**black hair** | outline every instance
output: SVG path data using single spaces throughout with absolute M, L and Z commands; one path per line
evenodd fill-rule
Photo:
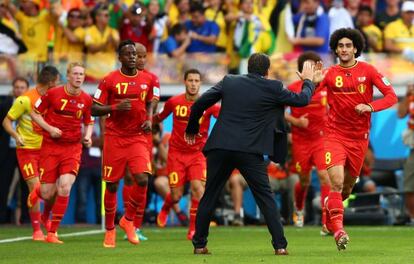
M 322 60 L 320 56 L 316 52 L 310 51 L 305 51 L 307 52 L 303 52 L 299 57 L 297 63 L 299 73 L 300 71 L 301 73 L 303 69 L 303 65 L 305 61 L 310 60 L 315 62 L 315 63 Z
M 336 53 L 336 49 L 339 41 L 343 38 L 347 38 L 351 40 L 353 44 L 357 51 L 355 55 L 355 58 L 359 57 L 365 46 L 365 41 L 359 30 L 348 28 L 342 28 L 333 32 L 330 38 L 330 40 L 329 45 L 332 52 L 337 56 Z
M 373 14 L 373 10 L 370 6 L 366 5 L 362 5 L 359 7 L 358 14 L 360 14 L 362 12 L 368 12 L 371 17 Z
M 195 3 L 191 5 L 190 8 L 190 13 L 193 13 L 198 12 L 202 14 L 204 14 L 205 10 L 205 9 L 202 4 L 198 3 Z
M 269 57 L 265 54 L 263 53 L 253 53 L 248 60 L 248 73 L 250 73 L 257 74 L 261 76 L 266 76 L 270 67 L 270 61 Z
M 191 69 L 190 69 L 186 71 L 185 70 L 184 76 L 184 80 L 187 80 L 188 75 L 191 74 L 198 74 L 200 77 L 201 79 L 201 72 L 200 74 L 199 70 L 193 68 Z
M 49 65 L 47 65 L 40 71 L 37 82 L 40 84 L 45 85 L 47 85 L 52 81 L 56 80 L 60 74 L 56 67 Z
M 117 49 L 118 55 L 121 53 L 123 47 L 126 46 L 131 45 L 135 47 L 135 42 L 131 41 L 133 40 L 128 39 L 126 40 L 121 41 L 119 45 L 118 46 L 118 51 Z
M 18 81 L 25 82 L 26 86 L 29 87 L 29 82 L 26 78 L 18 76 L 19 77 L 14 78 L 12 82 L 12 86 L 14 86 Z
M 170 35 L 174 36 L 178 35 L 182 32 L 187 32 L 187 29 L 184 24 L 176 23 L 178 24 L 176 24 L 171 28 Z
M 108 5 L 104 4 L 99 4 L 95 6 L 91 12 L 92 19 L 94 24 L 96 23 L 96 17 L 100 11 L 109 11 L 109 9 Z

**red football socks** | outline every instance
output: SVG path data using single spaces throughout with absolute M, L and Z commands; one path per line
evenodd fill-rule
M 122 194 L 123 199 L 124 211 L 125 211 L 128 205 L 131 191 L 133 186 L 124 185 L 123 187 Z
M 146 206 L 147 198 L 147 185 L 145 186 L 138 186 L 140 195 L 137 209 L 135 214 L 134 221 L 134 225 L 136 229 L 137 229 L 141 228 L 144 216 Z
M 143 201 L 145 199 L 147 186 L 139 186 L 139 185 L 135 183 L 132 187 L 131 191 L 130 192 L 129 202 L 127 205 L 125 212 L 125 218 L 130 221 L 133 221 L 137 211 L 138 207 Z
M 161 210 L 168 212 L 169 212 L 173 204 L 174 204 L 171 197 L 171 193 L 167 193 L 165 198 L 164 203 Z
M 322 225 L 326 224 L 326 216 L 323 212 L 324 212 L 325 202 L 325 198 L 328 197 L 330 189 L 330 185 L 321 185 L 320 190 L 321 195 L 320 193 L 321 198 L 320 203 L 322 211 L 322 215 L 321 221 Z
M 63 196 L 57 195 L 55 202 L 52 209 L 52 217 L 50 230 L 48 230 L 48 232 L 55 233 L 57 230 L 66 210 L 69 200 L 69 196 Z
M 189 230 L 195 230 L 195 224 L 197 211 L 199 203 L 199 202 L 200 201 L 193 198 L 191 199 L 190 216 Z
M 115 228 L 115 220 L 117 204 L 117 194 L 116 192 L 112 193 L 107 189 L 106 188 L 104 197 L 105 217 L 105 224 L 106 230 L 111 230 Z
M 41 215 L 39 211 L 35 212 L 29 212 L 30 217 L 31 221 L 31 226 L 32 224 L 33 231 L 37 231 L 40 230 L 40 225 Z
M 294 192 L 295 200 L 295 205 L 297 210 L 300 211 L 304 209 L 305 199 L 307 194 L 308 188 L 307 186 L 305 187 L 301 185 L 300 181 L 298 181 L 295 185 L 295 194 Z
M 342 196 L 340 192 L 332 192 L 331 190 L 328 197 L 327 208 L 329 212 L 332 229 L 333 233 L 335 233 L 339 230 L 343 230 L 343 218 L 344 210 L 342 200 Z

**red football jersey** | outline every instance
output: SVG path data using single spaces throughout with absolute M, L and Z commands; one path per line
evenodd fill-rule
M 173 125 L 172 134 L 169 143 L 169 148 L 176 149 L 180 151 L 186 151 L 190 152 L 195 151 L 200 151 L 203 147 L 207 139 L 211 116 L 213 116 L 217 118 L 220 110 L 220 105 L 215 105 L 207 109 L 199 120 L 200 124 L 200 128 L 199 132 L 202 136 L 196 138 L 196 143 L 193 145 L 189 145 L 185 142 L 184 137 L 185 132 L 191 111 L 191 107 L 194 102 L 186 100 L 185 94 L 181 94 L 170 98 L 171 99 L 167 100 L 162 111 L 153 118 L 159 122 L 166 118 L 170 113 L 173 113 Z
M 141 71 L 149 75 L 150 76 L 150 80 L 148 94 L 147 98 L 148 97 L 147 101 L 153 101 L 151 100 L 158 101 L 160 100 L 160 84 L 159 79 L 156 75 L 151 72 L 144 69 L 145 70 Z
M 111 105 L 119 103 L 121 100 L 129 98 L 131 101 L 131 110 L 127 111 L 113 111 L 108 117 L 105 122 L 105 134 L 119 136 L 131 136 L 141 134 L 143 133 L 141 126 L 146 119 L 147 112 L 146 109 L 146 103 L 148 100 L 149 85 L 152 81 L 151 76 L 144 72 L 139 72 L 133 76 L 124 75 L 119 69 L 108 74 L 100 83 L 94 95 L 94 101 L 99 104 L 104 105 Z
M 397 98 L 393 88 L 387 79 L 381 74 L 371 65 L 364 62 L 358 61 L 354 66 L 346 68 L 339 65 L 335 65 L 330 67 L 320 87 L 327 87 L 329 109 L 328 113 L 327 132 L 340 136 L 353 139 L 367 139 L 371 121 L 371 113 L 366 113 L 360 115 L 355 111 L 355 107 L 359 104 L 367 104 L 371 106 L 374 111 L 379 111 L 392 106 L 397 102 Z M 384 96 L 383 98 L 373 101 L 373 88 L 374 84 Z
M 45 121 L 52 126 L 59 128 L 62 132 L 61 138 L 51 138 L 49 133 L 45 131 L 43 132 L 44 140 L 59 143 L 80 143 L 82 134 L 82 123 L 86 125 L 93 123 L 93 119 L 91 116 L 92 97 L 83 91 L 78 95 L 75 96 L 68 93 L 65 86 L 59 86 L 46 91 L 48 92 L 36 101 L 35 106 L 35 110 L 39 113 L 43 114 Z
M 296 118 L 299 118 L 307 113 L 307 119 L 309 120 L 309 124 L 307 128 L 300 128 L 292 125 L 292 136 L 294 139 L 301 138 L 305 138 L 307 139 L 320 137 L 323 133 L 325 124 L 327 120 L 327 93 L 326 88 L 320 88 L 322 89 L 317 89 L 311 99 L 310 104 L 304 107 L 290 107 L 291 111 L 291 115 Z M 302 85 L 303 81 L 297 81 L 288 86 L 288 89 L 296 93 L 300 93 L 302 89 Z

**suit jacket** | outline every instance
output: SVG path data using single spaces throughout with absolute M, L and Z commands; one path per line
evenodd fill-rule
M 0 161 L 2 161 L 5 159 L 8 152 L 10 141 L 10 136 L 4 129 L 2 125 L 1 124 L 0 129 Z M 0 102 L 0 123 L 3 124 L 2 123 L 13 103 L 13 97 L 8 95 L 5 99 Z
M 193 104 L 186 132 L 188 134 L 194 134 L 198 133 L 199 127 L 198 119 L 202 116 L 203 111 L 218 101 L 222 99 L 220 114 L 204 148 L 205 153 L 211 150 L 218 149 L 236 151 L 259 154 L 267 154 L 275 159 L 280 163 L 286 156 L 287 141 L 281 137 L 287 130 L 284 119 L 284 109 L 285 105 L 294 106 L 306 106 L 310 102 L 315 86 L 310 80 L 304 80 L 302 88 L 302 92 L 298 94 L 285 89 L 280 81 L 267 79 L 261 76 L 254 74 L 249 74 L 245 75 L 227 75 L 218 83 L 206 92 Z

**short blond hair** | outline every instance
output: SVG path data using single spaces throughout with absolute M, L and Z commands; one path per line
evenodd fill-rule
M 68 64 L 67 69 L 67 73 L 70 73 L 73 68 L 76 67 L 81 67 L 85 69 L 85 67 L 83 63 L 79 62 L 72 62 Z

